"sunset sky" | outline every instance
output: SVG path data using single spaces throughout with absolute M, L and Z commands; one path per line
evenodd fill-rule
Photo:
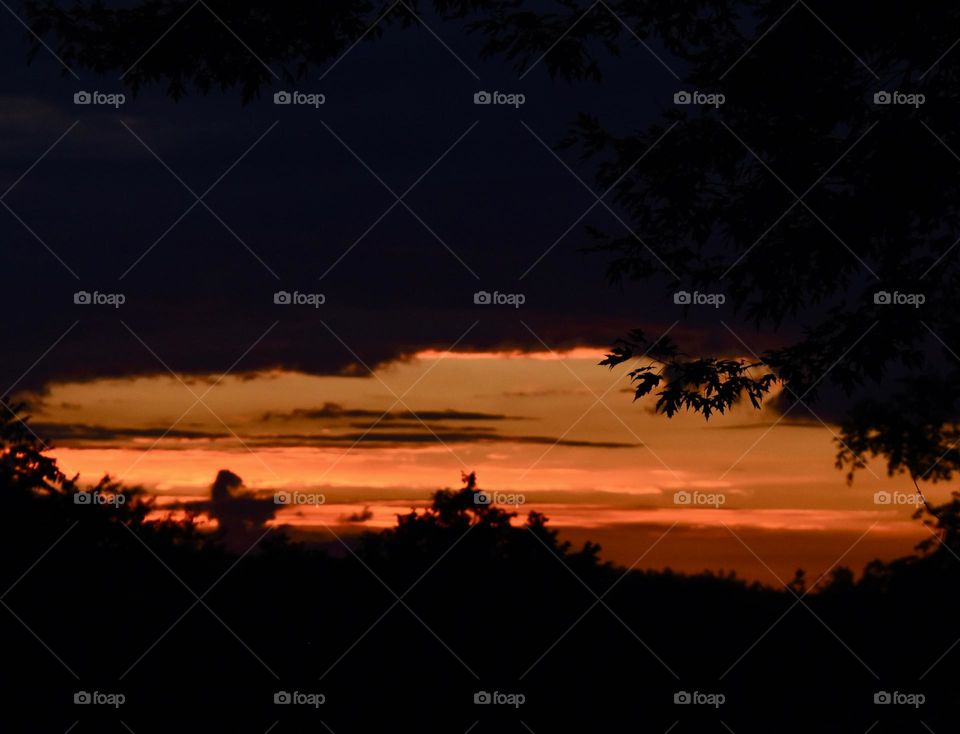
M 956 117 L 960 62 L 960 8 L 817 2 L 438 1 L 278 2 L 211 0 L 0 0 L 0 476 L 10 528 L 0 539 L 7 579 L 0 592 L 0 644 L 10 705 L 0 707 L 0 732 L 336 731 L 507 732 L 693 732 L 947 732 L 956 728 L 960 645 L 953 612 L 960 603 L 960 137 Z
M 238 473 L 251 490 L 314 489 L 327 495 L 323 507 L 284 509 L 276 520 L 319 535 L 384 527 L 438 488 L 459 486 L 460 471 L 477 471 L 482 488 L 526 495 L 524 508 L 545 512 L 567 540 L 601 542 L 606 559 L 641 567 L 730 570 L 775 584 L 802 565 L 813 579 L 839 560 L 859 571 L 870 558 L 904 555 L 926 534 L 909 505 L 877 505 L 876 491 L 913 493 L 913 485 L 873 462 L 849 487 L 834 465 L 838 397 L 827 390 L 815 408 L 831 429 L 800 407 L 785 419 L 771 406 L 714 417 L 653 415 L 654 397 L 634 403 L 624 366 L 612 371 L 596 366 L 615 339 L 638 326 L 654 337 L 670 331 L 688 351 L 747 358 L 796 335 L 802 323 L 759 334 L 727 307 L 684 310 L 663 281 L 615 286 L 606 281 L 606 256 L 588 252 L 587 226 L 619 230 L 623 219 L 598 201 L 591 167 L 572 152 L 552 150 L 581 111 L 603 117 L 616 129 L 633 130 L 660 118 L 677 80 L 642 47 L 630 48 L 605 71 L 604 85 L 554 83 L 542 69 L 520 80 L 507 63 L 478 57 L 478 40 L 462 34 L 438 40 L 417 27 L 356 48 L 321 80 L 305 80 L 299 91 L 326 94 L 324 107 L 277 107 L 271 90 L 244 106 L 236 92 L 172 100 L 154 86 L 117 108 L 73 105 L 78 90 L 122 91 L 121 80 L 68 72 L 44 52 L 27 65 L 21 28 L 0 25 L 3 91 L 0 101 L 1 234 L 11 278 L 0 296 L 8 317 L 0 325 L 7 356 L 0 370 L 11 394 L 27 401 L 38 432 L 49 437 L 64 468 L 91 483 L 104 474 L 147 487 L 168 502 L 204 496 L 220 468 Z M 522 108 L 473 105 L 479 89 L 525 94 Z M 721 508 L 677 505 L 676 491 L 723 494 Z M 277 305 L 274 292 L 324 294 L 323 306 Z M 480 290 L 525 296 L 521 307 L 473 302 Z M 75 303 L 79 291 L 124 295 L 121 306 Z M 948 496 L 946 486 L 928 490 L 934 501 Z M 364 523 L 345 521 L 370 507 Z M 776 217 L 756 222 L 759 235 Z
M 915 505 L 876 505 L 876 491 L 913 495 L 908 479 L 887 479 L 877 465 L 861 471 L 851 487 L 833 466 L 833 430 L 815 421 L 780 420 L 780 413 L 743 407 L 707 422 L 690 414 L 668 419 L 652 412 L 652 398 L 632 403 L 623 372 L 597 368 L 599 347 L 583 347 L 569 352 L 422 352 L 381 367 L 374 376 L 318 376 L 278 371 L 243 377 L 213 375 L 183 383 L 172 376 L 53 384 L 33 416 L 42 433 L 53 437 L 62 466 L 92 482 L 106 472 L 127 483 L 142 484 L 166 501 L 204 498 L 218 469 L 230 468 L 254 491 L 297 490 L 325 495 L 326 505 L 283 508 L 276 521 L 324 536 L 326 525 L 339 534 L 355 532 L 359 525 L 346 519 L 369 508 L 365 528 L 394 525 L 396 514 L 424 504 L 431 490 L 457 486 L 460 471 L 476 471 L 484 489 L 525 495 L 521 515 L 530 508 L 546 513 L 567 539 L 600 541 L 606 558 L 630 565 L 670 528 L 641 565 L 689 570 L 730 570 L 775 584 L 774 573 L 787 581 L 801 565 L 815 578 L 839 559 L 858 570 L 869 559 L 906 553 L 925 531 L 910 517 Z M 701 494 L 690 506 L 675 503 L 677 491 Z M 942 500 L 946 491 L 933 492 L 930 499 Z

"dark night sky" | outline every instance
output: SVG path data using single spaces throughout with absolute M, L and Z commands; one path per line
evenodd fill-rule
M 521 120 L 551 146 L 563 137 L 580 111 L 598 115 L 615 129 L 641 128 L 656 119 L 678 85 L 672 75 L 643 47 L 628 48 L 619 59 L 606 58 L 604 84 L 553 82 L 542 64 L 521 81 L 507 64 L 479 60 L 479 40 L 456 24 L 425 15 L 429 24 L 479 77 L 480 82 L 424 28 L 388 27 L 382 39 L 360 44 L 320 83 L 317 69 L 294 88 L 328 96 L 324 107 L 277 107 L 272 92 L 292 86 L 279 82 L 245 107 L 234 91 L 170 100 L 159 87 L 149 88 L 118 110 L 73 105 L 76 90 L 124 91 L 120 82 L 78 69 L 79 83 L 42 50 L 28 67 L 26 31 L 8 14 L 0 20 L 2 95 L 0 101 L 1 182 L 5 191 L 75 120 L 80 122 L 3 200 L 79 277 L 75 279 L 11 213 L 0 210 L 0 228 L 7 273 L 2 306 L 13 315 L 1 325 L 8 352 L 3 378 L 10 384 L 75 322 L 80 322 L 18 387 L 36 386 L 53 377 L 150 372 L 162 368 L 120 323 L 121 318 L 176 371 L 224 371 L 278 319 L 279 325 L 238 366 L 239 370 L 282 366 L 322 372 L 341 369 L 353 358 L 318 321 L 325 320 L 369 365 L 418 346 L 446 349 L 477 319 L 481 321 L 460 347 L 540 346 L 520 322 L 521 318 L 554 347 L 578 343 L 607 344 L 630 326 L 668 324 L 679 316 L 664 285 L 612 287 L 605 282 L 605 256 L 579 252 L 588 223 L 614 231 L 622 226 L 598 204 L 521 282 L 520 277 L 590 206 L 595 199 L 522 125 Z M 195 199 L 120 123 L 126 123 L 194 191 L 201 194 L 273 124 L 279 122 L 210 193 L 204 202 L 267 264 L 266 268 L 209 212 L 198 205 L 122 279 L 122 275 L 183 213 Z M 398 195 L 413 183 L 477 120 L 477 124 L 410 193 L 405 202 L 470 268 L 464 267 L 413 215 L 398 205 L 322 279 L 323 274 L 395 200 L 328 130 L 326 124 Z M 278 289 L 323 292 L 328 302 L 319 309 L 274 306 L 271 295 Z M 473 292 L 480 289 L 525 293 L 524 308 L 473 306 Z M 119 309 L 73 305 L 73 292 L 80 290 L 124 293 L 128 301 Z M 473 93 L 481 89 L 524 93 L 524 107 L 474 106 Z M 593 188 L 591 164 L 564 150 L 562 157 Z

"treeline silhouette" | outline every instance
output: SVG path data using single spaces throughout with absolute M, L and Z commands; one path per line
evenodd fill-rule
M 465 476 L 462 489 L 437 491 L 429 508 L 399 516 L 395 527 L 326 548 L 294 542 L 279 528 L 261 532 L 269 514 L 256 509 L 251 545 L 239 551 L 221 530 L 205 530 L 194 520 L 211 508 L 194 507 L 181 519 L 161 518 L 152 495 L 103 478 L 93 491 L 66 477 L 19 413 L 0 424 L 0 488 L 6 520 L 0 539 L 2 554 L 2 731 L 25 732 L 74 732 L 263 732 L 276 722 L 275 732 L 468 731 L 485 732 L 662 731 L 694 731 L 861 732 L 880 719 L 879 731 L 947 730 L 955 718 L 957 582 L 960 578 L 960 499 L 927 512 L 932 539 L 907 559 L 869 564 L 860 578 L 840 567 L 806 596 L 801 574 L 789 588 L 775 589 L 732 576 L 624 569 L 602 561 L 598 545 L 572 548 L 534 511 L 521 523 L 510 523 L 516 514 L 476 502 L 476 475 Z M 925 694 L 921 708 L 873 703 L 877 691 Z M 73 704 L 76 691 L 124 694 L 121 707 Z M 721 707 L 674 704 L 679 691 L 725 695 Z M 321 706 L 274 704 L 277 692 L 323 693 Z M 524 695 L 521 706 L 473 703 L 481 691 Z M 210 501 L 221 508 L 240 478 L 222 472 Z

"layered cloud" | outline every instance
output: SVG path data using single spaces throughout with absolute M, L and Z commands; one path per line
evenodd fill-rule
M 62 447 L 150 449 L 157 447 L 184 450 L 196 448 L 198 444 L 206 447 L 227 449 L 239 442 L 246 447 L 266 448 L 287 447 L 304 447 L 327 448 L 342 446 L 361 448 L 380 448 L 414 446 L 423 444 L 506 443 L 553 446 L 622 449 L 640 447 L 639 443 L 563 439 L 564 437 L 506 434 L 480 429 L 460 429 L 446 425 L 410 422 L 401 427 L 407 430 L 397 431 L 393 425 L 371 425 L 362 431 L 347 431 L 336 433 L 238 433 L 234 431 L 202 431 L 164 428 L 110 427 L 92 425 L 45 423 L 32 424 L 33 431 Z M 153 439 L 152 443 L 143 443 L 142 439 Z

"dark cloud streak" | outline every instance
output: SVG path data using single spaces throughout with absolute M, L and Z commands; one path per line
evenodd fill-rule
M 535 444 L 616 449 L 641 447 L 642 444 L 566 439 L 547 436 L 514 435 L 474 429 L 457 429 L 439 425 L 417 424 L 418 431 L 395 431 L 392 426 L 356 432 L 314 434 L 310 433 L 237 433 L 173 429 L 154 427 L 145 428 L 90 426 L 79 424 L 48 423 L 33 424 L 38 433 L 62 446 L 82 446 L 86 447 L 146 449 L 147 445 L 133 443 L 137 439 L 165 439 L 179 443 L 175 448 L 186 448 L 185 441 L 223 442 L 240 446 L 237 436 L 249 447 L 262 447 L 266 448 L 302 446 L 325 448 L 354 444 L 366 448 L 384 448 L 404 446 L 418 446 L 441 441 L 446 444 L 497 443 Z

